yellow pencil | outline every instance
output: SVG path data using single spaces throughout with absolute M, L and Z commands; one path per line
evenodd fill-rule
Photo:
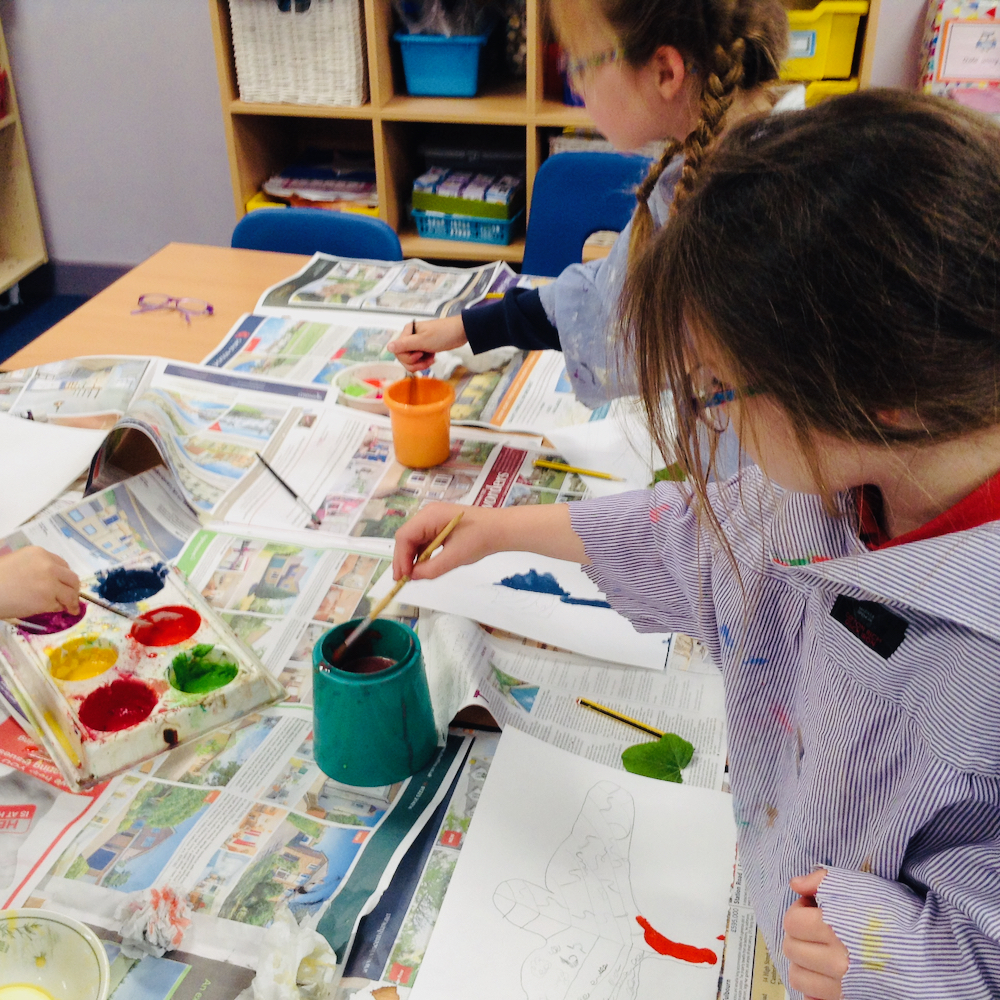
M 567 464 L 541 459 L 536 459 L 533 464 L 536 467 L 571 473 L 609 480 L 616 481 L 625 481 L 623 478 L 609 473 L 571 466 Z
M 577 698 L 577 703 L 586 708 L 635 728 L 650 735 L 660 738 L 664 736 L 664 732 L 605 706 L 585 698 Z
M 486 299 L 503 299 L 505 292 L 488 292 L 485 296 Z

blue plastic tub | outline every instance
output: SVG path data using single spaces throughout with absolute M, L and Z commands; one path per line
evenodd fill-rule
M 520 211 L 510 220 L 493 219 L 411 209 L 411 214 L 420 236 L 439 239 L 506 245 L 511 243 L 524 216 L 524 210 Z
M 481 51 L 489 39 L 489 34 L 474 36 L 415 35 L 398 32 L 392 37 L 400 43 L 406 84 L 408 93 L 415 96 L 441 96 L 474 97 L 478 89 Z

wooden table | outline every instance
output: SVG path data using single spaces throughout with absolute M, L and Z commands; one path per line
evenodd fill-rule
M 7 371 L 83 355 L 154 355 L 198 363 L 219 343 L 241 314 L 252 311 L 262 291 L 299 270 L 309 258 L 305 256 L 189 244 L 171 243 L 144 261 L 3 363 Z M 171 296 L 201 298 L 214 305 L 214 316 L 194 317 L 189 325 L 174 309 L 131 315 L 142 293 L 163 293 Z

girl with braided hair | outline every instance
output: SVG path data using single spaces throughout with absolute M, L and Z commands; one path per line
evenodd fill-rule
M 581 502 L 492 509 L 436 504 L 423 508 L 395 533 L 394 575 L 428 579 L 505 549 L 576 561 L 639 632 L 680 631 L 704 642 L 722 671 L 726 692 L 729 773 L 745 888 L 780 976 L 795 1000 L 990 1000 L 1000 997 L 1000 382 L 1000 128 L 985 116 L 938 97 L 867 89 L 806 110 L 743 123 L 724 136 L 690 196 L 630 269 L 623 299 L 625 350 L 640 361 L 640 394 L 654 441 L 677 451 L 689 479 Z M 718 436 L 729 426 L 754 463 L 731 480 L 710 482 L 701 430 Z M 435 558 L 414 566 L 416 556 L 461 509 L 465 515 Z M 757 245 L 734 243 L 729 234 L 754 231 Z
M 519 288 L 508 291 L 502 300 L 463 311 L 462 315 L 413 324 L 388 346 L 411 372 L 428 368 L 437 351 L 457 348 L 467 342 L 476 354 L 501 346 L 563 350 L 572 387 L 582 403 L 594 408 L 616 396 L 635 391 L 636 375 L 627 371 L 615 335 L 618 302 L 628 262 L 668 220 L 673 206 L 690 192 L 707 151 L 724 130 L 747 117 L 804 105 L 804 89 L 792 88 L 781 100 L 773 87 L 787 43 L 787 17 L 781 0 L 548 0 L 557 34 L 568 56 L 566 71 L 600 131 L 620 150 L 631 151 L 657 140 L 669 140 L 663 154 L 638 189 L 634 217 L 604 260 L 568 267 L 554 282 L 536 290 Z

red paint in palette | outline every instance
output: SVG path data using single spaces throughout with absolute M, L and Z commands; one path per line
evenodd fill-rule
M 162 647 L 177 644 L 191 637 L 201 625 L 201 618 L 195 610 L 185 606 L 164 606 L 145 613 L 137 617 L 130 634 L 133 639 L 146 646 Z
M 99 732 L 116 732 L 130 728 L 145 720 L 152 712 L 157 703 L 157 696 L 147 685 L 135 680 L 119 679 L 92 692 L 82 703 L 79 710 L 79 717 L 82 723 L 90 729 Z
M 659 954 L 674 958 L 694 964 L 705 964 L 714 965 L 718 960 L 717 954 L 710 949 L 702 949 L 689 945 L 677 943 L 672 941 L 656 930 L 652 926 L 643 916 L 637 916 L 636 921 L 644 930 L 644 938 L 646 943 Z

